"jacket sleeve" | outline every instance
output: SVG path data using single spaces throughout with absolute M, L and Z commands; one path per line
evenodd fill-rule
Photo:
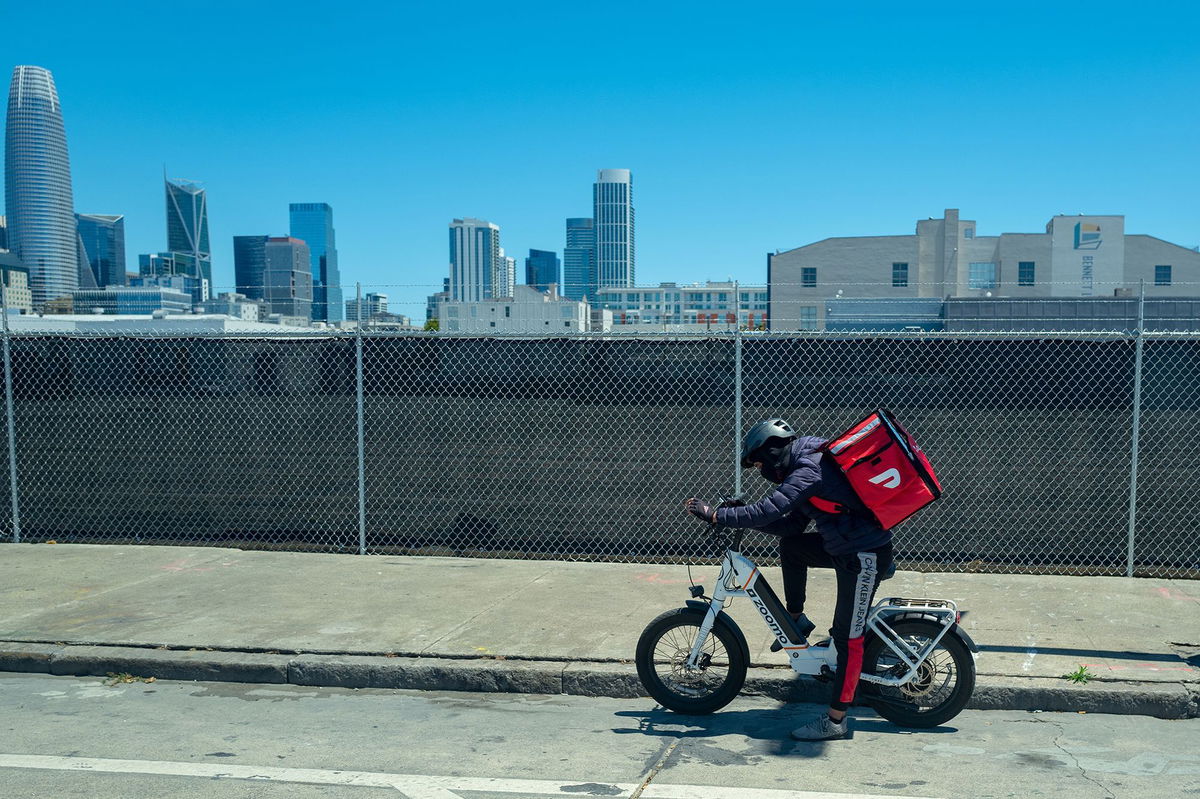
M 759 529 L 763 532 L 780 537 L 787 537 L 804 534 L 812 521 L 810 517 L 802 512 L 798 512 Z
M 772 526 L 794 511 L 803 509 L 803 503 L 818 492 L 821 481 L 820 471 L 816 462 L 805 457 L 777 489 L 758 502 L 750 505 L 717 509 L 716 522 L 726 527 L 764 529 Z

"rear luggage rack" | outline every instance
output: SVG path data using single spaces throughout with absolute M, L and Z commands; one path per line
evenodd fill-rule
M 946 600 L 936 599 L 906 598 L 893 597 L 887 600 L 888 606 L 915 607 L 946 608 L 952 608 L 957 607 L 951 602 Z

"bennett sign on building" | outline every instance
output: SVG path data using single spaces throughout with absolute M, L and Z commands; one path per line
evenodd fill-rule
M 1124 279 L 1125 251 L 1124 216 L 1055 216 L 1050 220 L 1048 231 L 1051 235 L 1051 256 L 1050 295 L 1055 296 L 1089 297 L 1094 296 L 1112 296 L 1112 286 L 1121 285 Z

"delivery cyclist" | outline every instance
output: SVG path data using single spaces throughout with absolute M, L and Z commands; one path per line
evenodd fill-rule
M 780 549 L 786 607 L 803 629 L 814 627 L 803 615 L 806 596 L 807 570 L 809 566 L 832 568 L 836 576 L 836 603 L 831 634 L 838 655 L 829 711 L 792 732 L 793 737 L 805 741 L 830 740 L 848 736 L 847 710 L 853 700 L 861 671 L 866 617 L 882 574 L 887 574 L 893 566 L 892 533 L 880 526 L 853 491 L 849 483 L 830 458 L 823 458 L 824 439 L 798 436 L 786 421 L 776 418 L 757 423 L 746 435 L 741 450 L 741 467 L 758 469 L 764 478 L 778 486 L 763 499 L 751 505 L 714 508 L 695 498 L 685 501 L 686 510 L 704 521 L 734 528 L 754 528 L 781 536 Z M 805 534 L 811 520 L 815 523 L 817 534 Z

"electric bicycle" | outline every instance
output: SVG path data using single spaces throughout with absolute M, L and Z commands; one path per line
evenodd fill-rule
M 649 695 L 666 708 L 682 714 L 709 714 L 729 704 L 742 689 L 750 662 L 749 648 L 743 632 L 723 609 L 735 597 L 748 597 L 776 638 L 770 650 L 784 652 L 794 672 L 830 683 L 836 670 L 837 653 L 831 640 L 810 643 L 811 623 L 802 628 L 789 614 L 757 566 L 741 552 L 744 530 L 726 530 L 710 524 L 708 533 L 724 552 L 713 596 L 706 596 L 702 585 L 693 584 L 686 606 L 665 612 L 650 622 L 641 635 L 635 652 L 638 675 Z M 975 687 L 977 646 L 958 624 L 963 613 L 951 599 L 886 597 L 877 600 L 867 616 L 861 675 L 854 703 L 870 705 L 884 718 L 902 727 L 933 728 L 956 716 L 969 701 Z M 881 579 L 891 578 L 895 568 Z

